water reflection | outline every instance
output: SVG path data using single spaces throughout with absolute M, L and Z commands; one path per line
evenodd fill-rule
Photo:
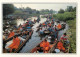
M 33 17 L 29 18 L 25 20 L 21 19 L 17 19 L 16 22 L 18 27 L 21 23 L 21 25 L 25 23 L 25 21 L 26 23 L 28 19 L 29 20 L 34 21 L 34 19 L 37 20 L 37 17 Z
M 36 32 L 37 28 L 36 27 L 41 23 L 45 22 L 46 20 L 46 18 L 41 18 L 40 23 L 34 23 L 36 24 L 32 27 L 34 31 L 31 38 L 22 49 L 20 52 L 21 53 L 25 53 L 25 52 L 29 53 L 31 50 L 32 49 L 40 43 L 44 38 L 40 38 L 38 34 L 38 32 Z

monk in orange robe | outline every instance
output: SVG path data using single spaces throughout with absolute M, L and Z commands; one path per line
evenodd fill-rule
M 15 35 L 16 34 L 12 31 L 11 31 L 8 37 L 9 38 Z
M 17 49 L 19 47 L 20 43 L 20 40 L 17 36 L 13 38 L 13 43 L 8 47 L 11 49 L 10 52 L 12 52 L 12 48 L 13 49 Z

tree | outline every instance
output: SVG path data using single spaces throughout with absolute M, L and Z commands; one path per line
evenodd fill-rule
M 73 10 L 76 12 L 76 8 L 75 6 Z
M 37 11 L 36 10 L 36 14 L 39 14 L 41 12 Z
M 3 4 L 3 16 L 5 16 L 14 12 L 14 6 L 11 4 Z
M 72 6 L 67 6 L 67 12 L 73 12 L 74 10 Z
M 65 10 L 61 9 L 57 12 L 60 13 L 64 13 L 64 11 Z
M 53 14 L 53 10 L 52 9 L 48 12 L 51 14 Z
M 26 8 L 26 12 L 29 12 L 29 14 L 32 14 L 32 9 L 28 7 Z

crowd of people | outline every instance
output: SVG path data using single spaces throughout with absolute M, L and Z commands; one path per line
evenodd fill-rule
M 50 22 L 50 20 L 48 20 L 45 22 L 41 24 L 40 24 L 38 28 L 39 28 L 39 34 L 41 35 L 45 34 L 46 35 L 47 33 L 54 34 L 52 35 L 56 38 L 58 38 L 57 34 L 58 36 L 58 32 L 61 28 L 62 30 L 62 27 L 60 23 L 55 24 L 57 23 L 56 22 L 53 18 Z
M 32 29 L 32 27 L 34 23 L 33 21 L 25 21 L 27 22 L 22 25 L 21 24 L 18 26 L 14 26 L 13 28 L 15 29 L 11 29 L 9 33 L 7 29 L 3 34 L 3 48 L 4 48 L 11 52 L 15 49 L 17 49 L 22 42 L 26 39 L 27 35 L 31 35 Z M 9 40 L 9 42 L 6 43 L 7 40 L 11 38 L 13 38 L 11 41 L 12 41 L 11 44 Z
M 50 20 L 47 20 L 47 21 L 41 24 L 40 24 L 38 28 L 39 28 L 39 34 L 41 35 L 45 35 L 47 33 L 44 31 L 46 31 L 50 34 L 47 34 L 48 36 L 48 38 L 42 41 L 37 47 L 36 52 L 39 53 L 48 53 L 50 49 L 51 47 L 52 49 L 52 45 L 50 44 L 54 44 L 55 41 L 58 41 L 57 45 L 56 45 L 55 52 L 59 52 L 58 51 L 56 51 L 58 49 L 60 53 L 60 51 L 66 52 L 66 49 L 64 45 L 66 44 L 63 42 L 67 42 L 65 43 L 69 44 L 69 41 L 66 33 L 63 34 L 60 38 L 59 40 L 58 37 L 58 32 L 62 29 L 62 25 L 59 23 L 61 22 L 55 23 L 56 21 L 53 19 Z
M 37 47 L 37 51 L 35 52 L 45 53 L 49 53 L 47 52 L 51 49 L 49 48 L 52 48 L 51 44 L 54 44 L 55 40 L 56 41 L 59 40 L 58 42 L 56 48 L 57 49 L 61 51 L 65 52 L 66 48 L 64 46 L 65 41 L 67 43 L 69 43 L 68 38 L 66 33 L 65 33 L 61 36 L 60 40 L 58 38 L 58 32 L 63 28 L 61 23 L 60 22 L 56 22 L 55 19 L 50 19 L 52 20 L 48 19 L 43 23 L 41 25 L 41 22 L 38 28 L 39 30 L 39 35 L 48 35 L 48 38 L 42 41 Z M 34 21 L 30 21 L 30 20 L 25 23 L 22 25 L 21 24 L 18 26 L 14 26 L 13 29 L 10 30 L 10 32 L 7 30 L 4 31 L 3 36 L 3 47 L 7 49 L 11 52 L 15 49 L 17 49 L 21 43 L 25 40 L 27 35 L 31 35 L 32 27 L 35 22 L 36 24 L 36 20 L 34 18 Z M 12 43 L 11 42 L 8 46 L 7 44 L 9 43 L 6 43 L 6 46 L 4 42 L 7 38 L 8 39 L 12 37 L 13 38 Z M 57 52 L 56 50 L 54 51 Z M 48 41 L 49 40 L 51 41 Z

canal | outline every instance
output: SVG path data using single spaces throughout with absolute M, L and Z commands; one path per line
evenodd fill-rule
M 21 53 L 29 53 L 31 50 L 32 49 L 38 45 L 44 38 L 41 39 L 38 34 L 38 32 L 36 32 L 37 28 L 38 25 L 39 27 L 39 24 L 45 22 L 46 20 L 46 18 L 41 18 L 40 22 L 39 23 L 35 23 L 33 27 L 32 26 L 33 32 L 32 37 L 31 38 L 22 49 L 20 52 Z
M 35 23 L 33 27 L 32 28 L 34 31 L 31 38 L 22 49 L 22 51 L 21 49 L 19 53 L 28 53 L 41 42 L 45 37 L 44 38 L 40 38 L 38 32 L 36 32 L 37 28 L 37 26 L 41 23 L 45 22 L 46 20 L 46 18 L 41 18 L 39 23 Z M 68 25 L 66 23 L 66 28 L 63 30 L 59 31 L 58 37 L 59 35 L 58 40 L 60 40 L 60 37 L 63 35 L 64 31 L 65 33 L 68 28 Z M 61 21 L 61 23 L 62 23 L 62 22 Z
M 44 22 L 48 19 L 44 18 L 41 18 L 40 16 L 40 22 L 38 23 L 37 21 L 32 28 L 33 29 L 33 33 L 31 37 L 28 41 L 29 42 L 26 42 L 25 46 L 18 52 L 21 53 L 30 53 L 31 50 L 35 47 L 43 40 L 44 40 L 44 38 L 40 38 L 38 32 L 36 32 L 37 28 L 38 25 L 39 27 L 39 24 Z M 60 30 L 58 34 L 58 40 L 60 40 L 60 37 L 64 34 L 62 33 L 66 32 L 66 29 L 67 31 L 69 27 L 67 23 L 66 26 L 67 27 L 63 30 Z M 16 22 L 18 27 L 20 24 L 24 24 L 27 20 L 24 21 L 23 19 L 17 19 Z M 35 21 L 33 20 L 38 18 L 36 17 L 30 17 L 32 18 L 28 18 L 33 21 Z M 56 23 L 57 22 L 53 23 L 56 24 Z M 63 23 L 62 21 L 61 23 Z

